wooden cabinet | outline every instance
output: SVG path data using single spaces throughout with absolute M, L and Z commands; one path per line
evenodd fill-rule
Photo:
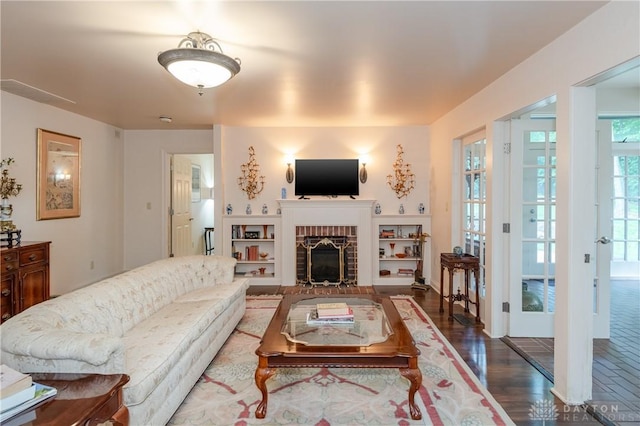
M 10 248 L 2 248 L 0 257 L 1 263 L 0 322 L 4 322 L 12 316 L 36 304 L 49 299 L 50 295 L 49 260 L 49 242 L 23 242 L 17 246 Z

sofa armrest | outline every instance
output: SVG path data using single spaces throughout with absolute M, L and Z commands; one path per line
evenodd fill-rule
M 79 361 L 96 366 L 114 362 L 113 357 L 124 357 L 124 341 L 119 337 L 108 334 L 96 333 L 85 333 L 54 329 L 48 329 L 41 331 L 26 333 L 13 339 L 5 334 L 2 340 L 2 350 L 15 355 L 32 357 L 44 360 L 70 360 Z M 120 364 L 124 365 L 123 358 Z

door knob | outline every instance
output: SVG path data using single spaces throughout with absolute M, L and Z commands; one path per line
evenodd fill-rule
M 594 242 L 599 243 L 605 245 L 603 244 L 608 244 L 612 242 L 613 241 L 609 238 L 605 236 L 603 236 Z

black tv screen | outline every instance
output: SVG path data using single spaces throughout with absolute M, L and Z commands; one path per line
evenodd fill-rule
M 295 159 L 295 195 L 300 197 L 311 196 L 354 196 L 359 195 L 358 159 Z

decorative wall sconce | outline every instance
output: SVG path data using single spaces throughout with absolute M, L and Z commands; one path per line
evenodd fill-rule
M 403 157 L 404 152 L 402 147 L 399 143 L 397 146 L 397 154 L 396 159 L 392 165 L 395 174 L 387 176 L 387 183 L 391 189 L 395 191 L 397 198 L 406 197 L 414 187 L 415 181 L 415 176 L 411 171 L 410 163 L 404 164 Z
M 264 176 L 259 176 L 259 165 L 255 158 L 255 151 L 252 145 L 249 148 L 249 161 L 241 165 L 242 176 L 238 177 L 238 183 L 240 187 L 247 195 L 250 200 L 255 198 L 264 188 L 265 178 Z
M 367 179 L 368 175 L 367 177 L 366 163 L 362 163 L 362 166 L 359 173 L 359 178 L 361 183 L 366 183 Z
M 294 179 L 294 172 L 292 168 L 291 169 L 291 164 L 289 161 L 287 164 L 286 179 L 286 180 L 288 183 L 292 183 Z

